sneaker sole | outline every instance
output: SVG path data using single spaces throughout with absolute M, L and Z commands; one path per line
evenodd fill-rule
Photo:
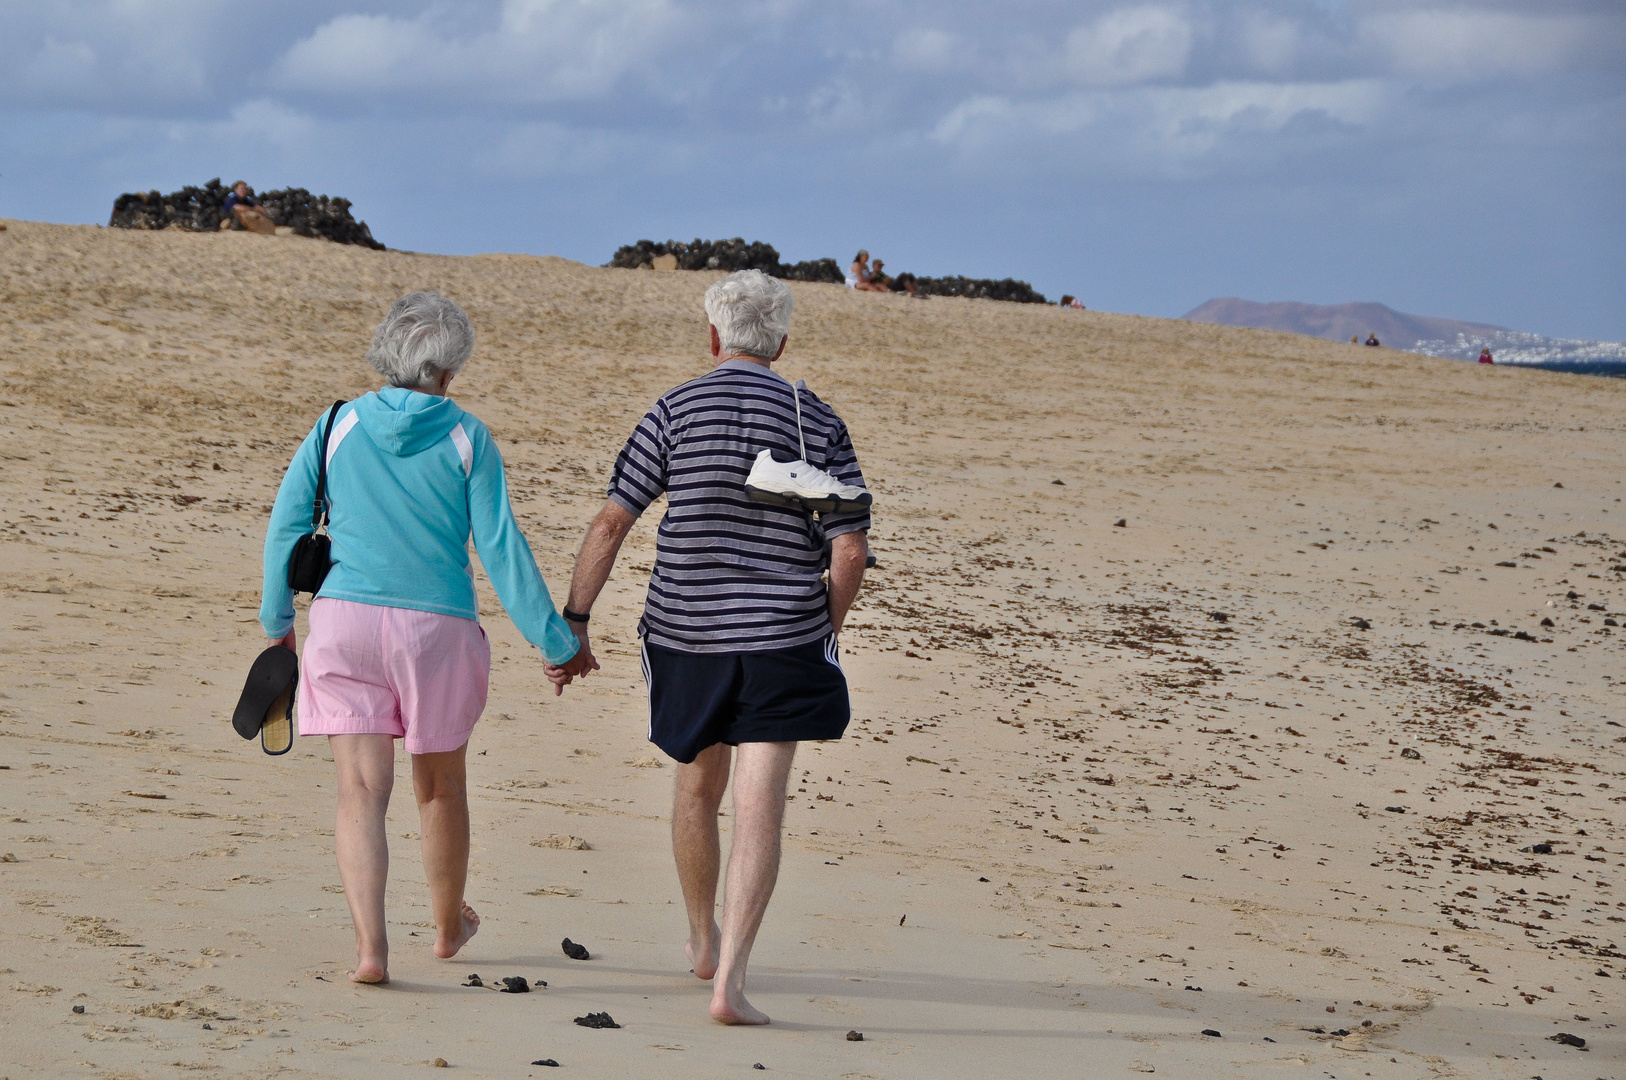
M 833 495 L 805 497 L 795 492 L 777 491 L 761 487 L 747 486 L 748 495 L 754 501 L 768 504 L 809 510 L 824 514 L 868 509 L 874 499 L 867 491 L 857 500 L 846 500 Z

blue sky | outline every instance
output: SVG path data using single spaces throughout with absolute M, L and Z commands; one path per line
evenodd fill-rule
M 1626 340 L 1626 7 L 1617 0 L 1236 0 L 938 0 L 290 0 L 258 6 L 207 0 L 59 0 L 0 5 L 0 217 L 103 223 L 117 193 L 244 177 L 262 189 L 290 185 L 348 197 L 386 245 L 432 252 L 522 251 L 604 263 L 619 244 L 641 239 L 743 236 L 773 242 L 788 260 L 875 251 L 893 271 L 1025 278 L 1053 297 L 1076 292 L 1092 307 L 1171 317 L 1215 296 L 1330 303 L 1357 300 L 1556 335 Z

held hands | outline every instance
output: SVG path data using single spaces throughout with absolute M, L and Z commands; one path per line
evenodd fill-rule
M 268 639 L 268 647 L 271 646 L 281 645 L 293 651 L 297 652 L 296 632 L 291 628 L 286 635 L 281 638 L 272 638 Z
M 561 665 L 546 664 L 545 675 L 554 686 L 556 696 L 562 695 L 563 689 L 578 677 L 585 678 L 590 672 L 599 670 L 600 666 L 593 655 L 589 646 L 587 629 L 584 624 L 572 623 L 570 627 L 580 641 L 580 648 L 572 658 Z

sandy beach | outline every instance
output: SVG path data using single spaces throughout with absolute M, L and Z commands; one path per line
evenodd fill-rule
M 435 961 L 405 759 L 394 796 L 390 987 L 348 985 L 354 943 L 332 853 L 333 767 L 319 739 L 272 760 L 234 734 L 227 719 L 262 635 L 255 616 L 265 518 L 290 453 L 326 404 L 376 388 L 363 354 L 375 322 L 403 291 L 433 287 L 465 306 L 481 338 L 453 396 L 489 425 L 506 459 L 515 509 L 558 600 L 620 443 L 657 394 L 709 367 L 701 295 L 717 274 L 599 269 L 555 258 L 374 252 L 293 237 L 137 232 L 7 221 L 0 235 L 0 911 L 0 1077 L 401 1077 L 442 1062 L 465 1077 L 788 1077 L 1456 1077 L 1559 1080 L 1626 1077 L 1626 681 L 1619 614 L 1626 605 L 1626 487 L 1619 468 L 1626 381 L 1477 365 L 1262 331 L 998 302 L 877 296 L 801 282 L 783 374 L 804 379 L 846 418 L 875 497 L 874 570 L 842 639 L 856 717 L 844 741 L 803 746 L 789 810 L 784 870 L 751 964 L 751 997 L 775 1022 L 751 1031 L 714 1025 L 681 953 L 685 923 L 665 830 L 674 768 L 649 744 L 635 633 L 658 515 L 641 519 L 593 619 L 602 671 L 557 699 L 482 576 L 479 595 L 494 657 L 490 706 L 469 751 L 474 847 L 469 896 L 485 923 L 463 955 Z M 527 996 L 461 986 L 473 974 L 547 981 Z M 570 1021 L 607 1010 L 622 1028 L 591 1031 Z M 566 935 L 593 951 L 586 963 L 562 955 Z

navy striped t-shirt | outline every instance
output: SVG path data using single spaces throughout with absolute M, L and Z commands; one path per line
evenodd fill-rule
M 651 644 L 693 653 L 751 652 L 790 648 L 830 635 L 822 546 L 810 516 L 801 510 L 752 502 L 743 486 L 759 452 L 769 448 L 782 460 L 801 456 L 793 386 L 763 365 L 732 359 L 663 395 L 639 424 L 615 461 L 608 497 L 636 516 L 665 492 L 669 504 L 658 531 L 656 559 L 639 633 Z M 800 395 L 807 461 L 849 485 L 865 484 L 845 425 L 832 409 L 805 390 Z M 870 528 L 868 510 L 822 516 L 823 533 L 831 537 Z

